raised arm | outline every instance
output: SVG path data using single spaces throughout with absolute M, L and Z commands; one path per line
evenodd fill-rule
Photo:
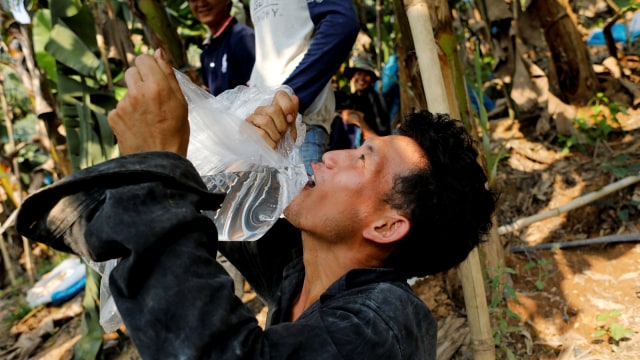
M 354 11 L 352 2 L 341 0 L 326 0 L 322 1 L 306 1 L 315 29 L 314 34 L 308 50 L 296 68 L 283 83 L 292 88 L 300 100 L 300 113 L 304 113 L 327 83 L 336 72 L 351 50 L 358 32 L 358 21 Z

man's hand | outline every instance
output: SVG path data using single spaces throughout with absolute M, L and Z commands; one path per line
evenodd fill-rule
M 271 105 L 258 107 L 253 114 L 248 117 L 247 121 L 257 127 L 262 137 L 271 148 L 276 149 L 277 145 L 289 126 L 291 126 L 294 141 L 297 136 L 297 131 L 294 123 L 298 113 L 299 102 L 297 96 L 289 96 L 285 91 L 278 91 L 275 95 Z
M 186 157 L 189 140 L 189 130 L 187 102 L 184 97 L 170 65 L 163 60 L 161 51 L 157 50 L 154 56 L 140 55 L 135 60 L 135 67 L 128 68 L 124 76 L 129 91 L 125 96 L 108 115 L 109 123 L 117 139 L 121 155 L 151 151 L 171 151 Z

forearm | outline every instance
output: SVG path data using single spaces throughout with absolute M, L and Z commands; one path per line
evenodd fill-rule
M 218 207 L 210 201 L 222 199 L 207 192 L 194 169 L 187 160 L 171 153 L 143 153 L 106 162 L 79 172 L 27 199 L 18 216 L 18 231 L 34 240 L 99 261 L 115 258 L 122 258 L 110 276 L 110 289 L 130 335 L 143 358 L 239 358 L 244 351 L 255 353 L 260 344 L 261 331 L 253 314 L 234 296 L 232 280 L 215 260 L 217 235 L 213 221 L 201 213 L 201 209 Z
M 337 71 L 350 52 L 358 32 L 358 22 L 351 2 L 339 0 L 326 0 L 322 2 L 307 2 L 309 11 L 315 27 L 315 31 L 308 49 L 300 63 L 284 82 L 292 88 L 300 100 L 300 113 L 304 113 L 327 83 Z

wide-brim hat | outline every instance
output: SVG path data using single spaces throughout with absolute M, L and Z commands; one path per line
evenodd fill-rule
M 362 71 L 367 73 L 371 76 L 373 83 L 379 78 L 376 72 L 372 62 L 368 56 L 359 56 L 357 57 L 353 57 L 350 62 L 352 66 L 346 67 L 344 71 L 344 75 L 349 79 L 353 77 L 356 71 Z

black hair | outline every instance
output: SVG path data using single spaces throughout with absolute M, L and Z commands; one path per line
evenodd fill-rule
M 491 191 L 487 189 L 487 177 L 477 158 L 478 154 L 469 135 L 459 121 L 450 119 L 447 114 L 432 114 L 426 111 L 407 115 L 397 134 L 412 138 L 422 149 L 427 160 L 427 166 L 410 174 L 396 177 L 392 188 L 385 201 L 408 217 L 411 225 L 408 234 L 398 242 L 397 248 L 391 253 L 387 260 L 387 265 L 396 269 L 408 277 L 424 276 L 447 270 L 461 262 L 480 241 L 482 237 L 491 228 L 491 217 L 495 207 L 495 198 Z

